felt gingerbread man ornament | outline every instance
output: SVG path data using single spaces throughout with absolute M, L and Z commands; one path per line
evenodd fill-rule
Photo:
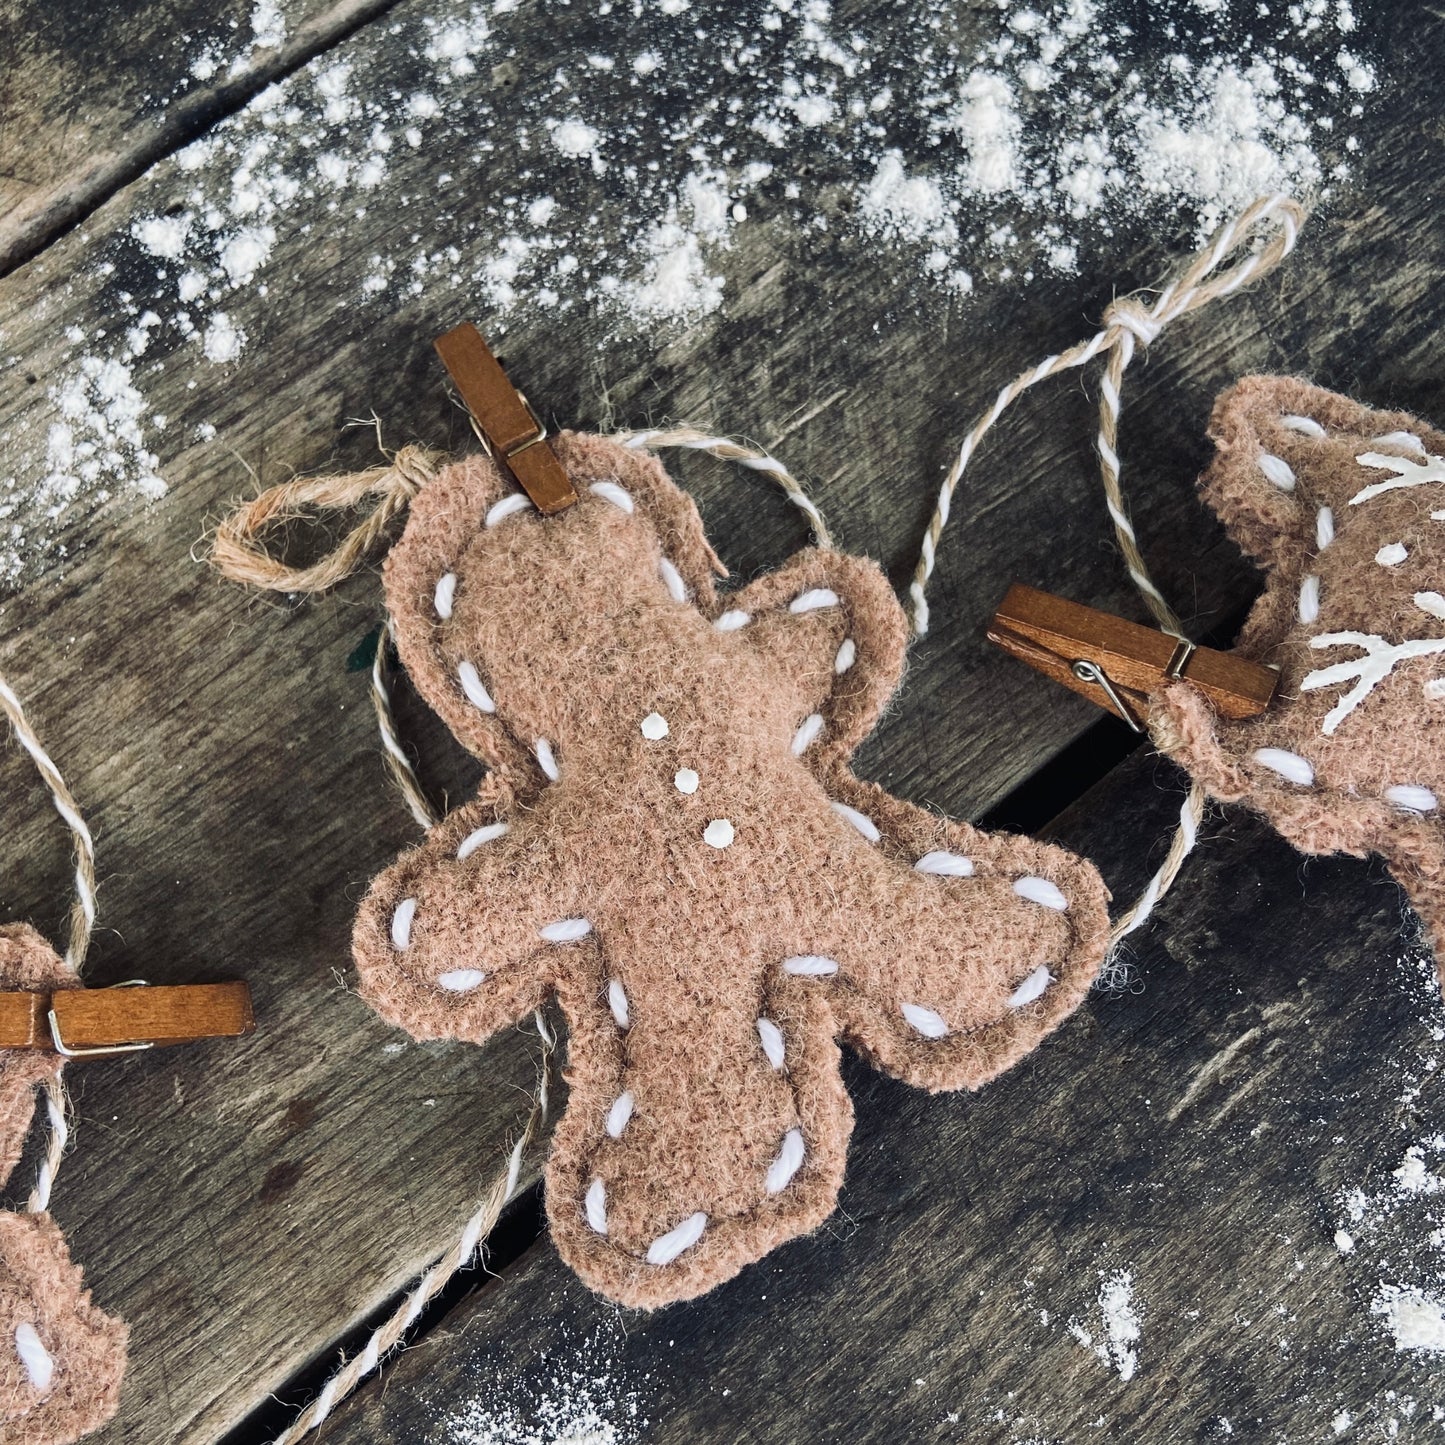
M 32 1445 L 65 1445 L 107 1421 L 116 1411 L 126 1359 L 127 1326 L 93 1306 L 79 1267 L 72 1263 L 62 1233 L 47 1211 L 0 1212 L 0 1439 Z M 60 1055 L 36 1050 L 0 1049 L 0 1186 L 7 1182 L 18 1161 L 34 1115 L 36 1087 L 58 1078 L 64 1061 Z M 28 925 L 0 925 L 0 991 L 62 990 L 82 986 L 76 972 Z
M 556 516 L 542 517 L 494 464 L 480 455 L 450 465 L 415 494 L 406 528 L 384 569 L 401 658 L 424 698 L 489 771 L 479 795 L 373 882 L 354 931 L 363 997 L 418 1038 L 484 1039 L 556 996 L 570 1022 L 569 1103 L 556 1131 L 546 1175 L 548 1216 L 558 1249 L 589 1286 L 626 1305 L 654 1307 L 702 1293 L 831 1213 L 841 1184 L 853 1112 L 839 1074 L 840 1039 L 891 1075 L 934 1091 L 983 1085 L 1031 1049 L 1083 999 L 1107 946 L 1106 892 L 1094 867 L 1052 845 L 984 833 L 900 801 L 852 776 L 848 762 L 899 684 L 906 646 L 905 616 L 875 564 L 829 550 L 808 550 L 721 601 L 713 588 L 718 565 L 694 506 L 653 459 L 598 437 L 564 433 L 552 443 L 581 500 Z
M 1223 393 L 1209 425 L 1218 453 L 1200 481 L 1201 493 L 1241 548 L 1265 568 L 1265 588 L 1241 632 L 1236 652 L 1280 669 L 1277 703 L 1259 718 L 1227 722 L 1185 681 L 1165 686 L 1153 701 L 1154 736 L 1215 798 L 1246 802 L 1305 853 L 1380 853 L 1420 914 L 1440 965 L 1445 969 L 1445 837 L 1439 813 L 1445 782 L 1445 436 L 1406 414 L 1376 411 L 1296 379 L 1251 376 Z

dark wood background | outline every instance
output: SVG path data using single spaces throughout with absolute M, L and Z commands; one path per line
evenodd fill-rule
M 1348 1255 L 1335 1246 L 1350 1189 L 1383 1200 L 1406 1149 L 1445 1130 L 1435 1068 L 1445 1021 L 1413 921 L 1384 871 L 1361 861 L 1303 861 L 1252 819 L 1216 815 L 1176 890 L 1131 947 L 1129 986 L 1099 995 L 1033 1058 L 976 1097 L 926 1097 L 849 1063 L 859 1125 L 836 1218 L 703 1300 L 648 1318 L 588 1296 L 540 1233 L 535 1166 L 491 1258 L 425 1319 L 414 1345 L 333 1418 L 322 1439 L 366 1442 L 477 1438 L 562 1440 L 592 1400 L 613 1441 L 1166 1441 L 1445 1438 L 1442 1357 L 1398 1351 L 1373 1306 L 1383 1285 L 1438 1286 L 1445 1263 L 1429 1196 L 1374 1210 Z M 147 354 L 146 397 L 170 422 L 158 445 L 169 495 L 153 508 L 121 495 L 74 521 L 0 603 L 0 660 L 96 827 L 103 903 L 90 980 L 248 978 L 261 1026 L 252 1040 L 76 1067 L 77 1135 L 54 1206 L 100 1303 L 132 1324 L 132 1357 L 120 1413 L 97 1441 L 264 1441 L 467 1218 L 527 1107 L 537 1050 L 520 1029 L 483 1048 L 406 1042 L 351 995 L 348 931 L 364 882 L 415 835 L 384 777 L 356 650 L 380 619 L 374 574 L 305 604 L 250 595 L 211 576 L 192 551 L 205 526 L 249 481 L 371 459 L 349 419 L 376 411 L 392 440 L 469 445 L 430 351 L 430 337 L 481 308 L 441 287 L 370 310 L 349 303 L 398 213 L 382 196 L 338 225 L 318 199 L 290 212 L 269 264 L 285 288 L 235 298 L 249 344 L 234 367 L 200 367 L 184 348 Z M 1153 281 L 1192 245 L 1186 223 L 1121 229 L 1077 277 L 987 288 L 960 309 L 920 303 L 886 260 L 844 236 L 803 243 L 764 195 L 724 258 L 729 305 L 699 324 L 626 331 L 605 316 L 513 317 L 502 348 L 514 376 L 554 419 L 586 428 L 680 418 L 761 439 L 806 474 L 841 546 L 876 556 L 903 587 L 936 483 L 966 422 L 1014 370 L 1077 339 L 1115 292 Z M 355 0 L 288 5 L 288 41 L 207 84 L 181 82 L 199 39 L 245 30 L 251 6 L 159 3 L 129 12 L 5 0 L 0 96 L 0 475 L 31 468 L 76 325 L 93 334 L 152 282 L 130 227 L 178 203 L 197 181 L 176 156 L 196 136 L 221 137 L 200 181 L 219 185 L 234 166 L 226 116 L 315 54 L 342 58 L 366 87 L 414 82 L 391 27 L 467 6 Z M 932 599 L 936 628 L 916 650 L 901 699 L 859 757 L 859 773 L 914 801 L 1003 826 L 1042 827 L 1098 861 L 1118 898 L 1131 896 L 1159 858 L 1183 782 L 1086 705 L 987 648 L 982 625 L 1013 577 L 1138 617 L 1097 493 L 1089 389 L 1067 380 L 1022 403 L 960 496 Z M 1229 635 L 1257 581 L 1192 495 L 1211 396 L 1248 370 L 1294 371 L 1372 402 L 1445 418 L 1440 336 L 1445 160 L 1433 65 L 1445 52 L 1439 15 L 1400 3 L 1371 16 L 1389 82 L 1360 123 L 1364 158 L 1275 278 L 1172 331 L 1131 377 L 1123 445 L 1135 517 L 1154 573 L 1196 632 Z M 6 750 L 2 913 L 57 933 L 67 904 L 65 841 L 26 760 Z M 761 484 L 691 455 L 675 462 L 725 560 L 744 578 L 803 542 L 799 519 Z M 584 53 L 595 21 L 540 4 L 490 78 L 516 96 L 544 92 L 559 51 Z M 1142 1324 L 1132 1380 L 1079 1344 L 1070 1322 L 1100 1338 L 1101 1280 L 1127 1271 Z M 492 113 L 477 115 L 496 145 L 488 167 L 425 223 L 475 236 L 488 200 L 526 168 Z M 405 690 L 400 715 L 436 797 L 465 798 L 477 772 Z M 393 156 L 390 199 L 422 194 L 436 154 Z M 961 34 L 992 22 L 982 3 L 958 9 Z

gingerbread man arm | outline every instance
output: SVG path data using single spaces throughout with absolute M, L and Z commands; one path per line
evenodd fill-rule
M 457 810 L 436 827 L 421 846 L 405 854 L 374 881 L 358 915 L 353 942 L 363 998 L 382 1015 L 419 1039 L 458 1038 L 480 1042 L 540 1006 L 551 993 L 560 950 L 596 948 L 585 920 L 570 915 L 568 879 L 545 834 L 529 814 L 509 810 L 510 794 L 494 785 L 481 798 Z
M 792 746 L 815 771 L 846 760 L 875 725 L 901 679 L 907 642 L 906 620 L 882 569 L 870 560 L 824 549 L 809 549 L 729 597 L 714 620 L 715 629 L 736 632 L 740 640 L 766 658 L 778 687 L 794 690 L 798 729 Z

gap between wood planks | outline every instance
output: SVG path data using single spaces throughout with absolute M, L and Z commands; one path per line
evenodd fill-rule
M 11 273 L 85 221 L 116 194 L 163 160 L 194 142 L 220 122 L 239 111 L 270 86 L 283 80 L 395 8 L 401 0 L 338 0 L 330 8 L 300 26 L 295 35 L 264 60 L 235 77 L 212 88 L 193 91 L 167 105 L 163 121 L 124 155 L 100 157 L 49 198 L 43 207 L 10 228 L 0 216 L 0 279 Z

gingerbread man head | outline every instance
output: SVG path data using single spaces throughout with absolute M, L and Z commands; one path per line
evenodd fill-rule
M 1445 836 L 1440 817 L 1445 777 L 1445 437 L 1405 414 L 1378 412 L 1296 379 L 1253 376 L 1220 397 L 1209 427 L 1218 453 L 1201 481 L 1201 492 L 1239 545 L 1266 569 L 1266 586 L 1241 632 L 1237 651 L 1281 670 L 1277 701 L 1268 713 L 1241 723 L 1222 720 L 1185 682 L 1169 686 L 1155 702 L 1156 731 L 1167 750 L 1219 799 L 1246 801 L 1306 853 L 1381 853 L 1424 921 L 1440 963 L 1445 966 Z
M 479 795 L 375 881 L 358 919 L 354 948 L 366 999 L 417 1037 L 483 1040 L 555 995 L 570 1022 L 569 1099 L 547 1166 L 547 1209 L 557 1247 L 588 1284 L 620 1302 L 649 1308 L 698 1294 L 829 1215 L 842 1181 L 852 1110 L 839 1076 L 839 1040 L 901 1079 L 935 1090 L 981 1085 L 1022 1056 L 1079 1004 L 1105 952 L 1107 895 L 1093 867 L 1060 850 L 1017 837 L 991 837 L 899 801 L 853 777 L 847 763 L 901 678 L 907 629 L 891 588 L 873 563 L 829 551 L 808 551 L 720 602 L 713 585 L 717 564 L 694 506 L 655 461 L 596 437 L 563 434 L 554 445 L 582 500 L 545 519 L 481 456 L 451 465 L 421 491 L 385 574 L 402 659 L 425 698 L 490 772 Z
M 127 1327 L 93 1306 L 79 1267 L 72 1263 L 61 1231 L 47 1212 L 0 1212 L 0 1438 L 36 1445 L 65 1445 L 103 1424 L 116 1410 L 126 1356 Z M 35 1112 L 35 1087 L 59 1073 L 63 1059 L 46 1051 L 0 1050 L 0 1185 L 6 1181 L 17 1164 Z M 0 925 L 0 989 L 33 991 L 80 987 L 78 976 L 33 929 L 25 925 Z

